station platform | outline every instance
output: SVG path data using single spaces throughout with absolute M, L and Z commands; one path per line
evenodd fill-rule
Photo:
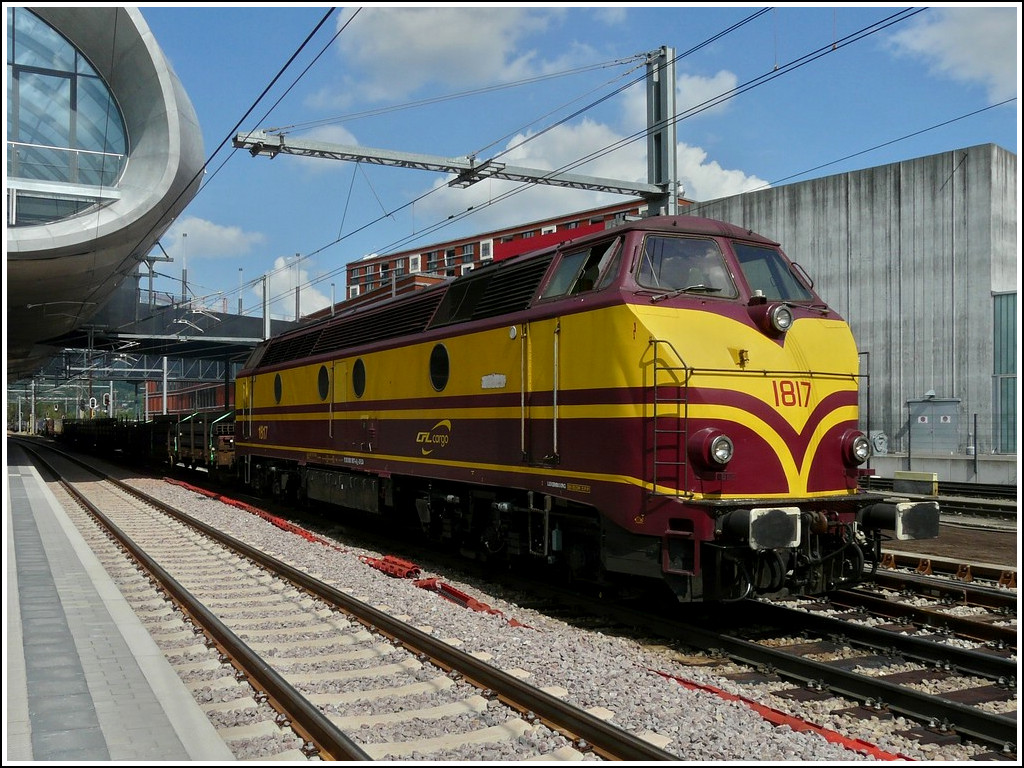
M 234 762 L 232 754 L 114 584 L 21 447 L 7 439 L 5 447 L 4 516 L 5 562 L 4 765 L 41 761 L 74 762 L 121 761 L 179 763 L 185 761 Z

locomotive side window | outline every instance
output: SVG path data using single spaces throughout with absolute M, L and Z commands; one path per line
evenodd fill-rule
M 608 283 L 610 270 L 608 268 L 620 251 L 619 240 L 602 243 L 588 249 L 567 253 L 562 256 L 548 284 L 543 291 L 541 298 L 548 298 L 567 295 L 573 295 L 603 287 Z M 605 279 L 599 286 L 598 279 L 603 274 Z
M 433 349 L 430 356 L 429 365 L 429 372 L 431 383 L 434 389 L 439 392 L 444 390 L 448 382 L 449 376 L 449 358 L 447 350 L 442 344 L 437 344 Z
M 596 286 L 598 290 L 605 288 L 612 282 L 617 275 L 621 263 L 623 250 L 621 246 L 621 239 L 617 239 L 607 247 L 601 257 L 598 269 L 599 269 L 600 279 Z
M 740 263 L 740 267 L 751 291 L 760 291 L 768 300 L 807 301 L 814 299 L 811 293 L 798 279 L 790 267 L 777 250 L 770 248 L 742 243 L 733 243 L 733 249 Z
M 652 236 L 646 239 L 637 280 L 643 286 L 667 291 L 713 293 L 720 296 L 733 297 L 738 296 L 736 288 L 717 242 L 711 239 Z
M 582 270 L 589 251 L 584 250 L 573 253 L 563 254 L 555 269 L 553 274 L 543 292 L 540 298 L 548 298 L 567 294 L 571 285 L 575 282 Z
M 365 391 L 366 381 L 366 377 L 365 364 L 361 358 L 355 361 L 352 371 L 352 381 L 354 394 L 357 398 L 361 398 Z
M 274 381 L 274 391 L 275 403 L 280 404 L 282 397 L 282 380 L 280 374 L 276 374 Z
M 321 365 L 318 375 L 318 392 L 321 400 L 326 400 L 330 390 L 330 376 L 326 366 Z

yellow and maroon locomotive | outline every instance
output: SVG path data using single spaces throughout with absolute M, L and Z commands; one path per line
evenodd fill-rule
M 810 279 L 770 240 L 724 222 L 680 216 L 646 218 L 481 268 L 449 282 L 335 315 L 272 338 L 256 348 L 236 380 L 236 466 L 244 482 L 259 491 L 410 520 L 431 536 L 485 558 L 531 557 L 560 567 L 579 579 L 648 578 L 667 583 L 680 601 L 725 601 L 753 595 L 818 594 L 858 581 L 887 534 L 904 540 L 938 535 L 938 504 L 865 494 L 857 483 L 871 450 L 858 425 L 858 352 L 848 324 L 814 292 Z

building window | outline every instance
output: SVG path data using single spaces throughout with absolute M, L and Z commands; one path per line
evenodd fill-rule
M 420 272 L 421 268 L 421 255 L 417 254 L 418 255 L 411 255 L 409 258 L 409 272 L 413 274 Z
M 124 122 L 110 91 L 89 62 L 65 38 L 27 9 L 7 7 L 8 39 L 7 127 L 7 172 L 9 189 L 17 195 L 16 205 L 7 207 L 17 218 L 9 223 L 16 226 L 45 223 L 65 218 L 106 201 L 99 192 L 69 187 L 115 187 L 126 165 L 128 147 Z M 40 186 L 54 183 L 70 185 L 66 192 Z M 12 179 L 22 180 L 28 184 L 11 183 Z

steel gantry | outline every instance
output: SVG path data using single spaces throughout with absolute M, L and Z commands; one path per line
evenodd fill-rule
M 647 56 L 647 109 L 648 183 L 641 183 L 603 178 L 565 172 L 512 166 L 493 160 L 480 160 L 474 156 L 451 158 L 356 146 L 292 139 L 283 132 L 252 131 L 236 134 L 232 146 L 249 151 L 252 156 L 275 157 L 280 154 L 366 163 L 456 174 L 448 186 L 464 188 L 486 179 L 498 179 L 612 193 L 639 197 L 648 200 L 648 215 L 675 215 L 678 204 L 678 183 L 676 179 L 676 155 L 674 48 L 663 47 Z

